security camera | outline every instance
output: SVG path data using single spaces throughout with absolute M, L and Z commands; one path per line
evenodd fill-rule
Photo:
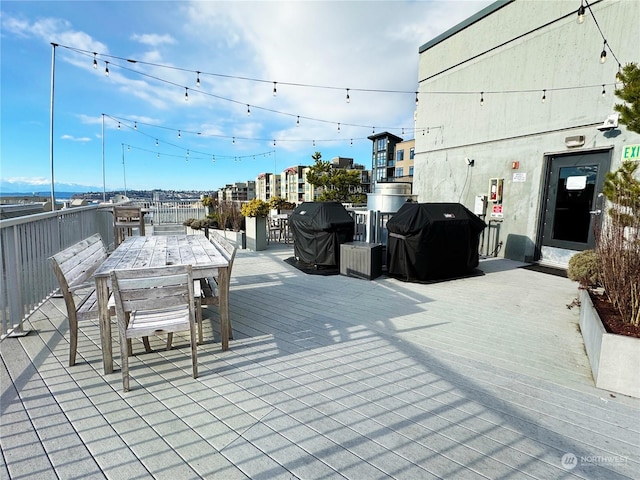
M 474 160 L 467 157 L 465 157 L 465 162 L 466 162 L 468 166 L 473 166 L 474 164 Z

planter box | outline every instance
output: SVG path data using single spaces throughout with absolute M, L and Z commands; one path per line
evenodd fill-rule
M 596 387 L 618 393 L 640 398 L 640 338 L 629 337 L 622 335 L 608 333 L 605 329 L 587 291 L 581 288 L 580 293 L 580 327 L 595 382 Z
M 247 242 L 247 249 L 255 251 L 267 250 L 267 232 L 266 217 L 246 217 L 245 221 Z

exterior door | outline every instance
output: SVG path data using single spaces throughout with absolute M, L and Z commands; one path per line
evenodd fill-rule
M 544 260 L 545 247 L 550 247 L 555 250 L 555 257 L 562 249 L 569 256 L 574 252 L 595 247 L 595 228 L 603 202 L 599 195 L 602 190 L 604 178 L 610 167 L 610 151 L 602 151 L 578 154 L 549 156 L 546 196 L 543 220 L 542 255 Z

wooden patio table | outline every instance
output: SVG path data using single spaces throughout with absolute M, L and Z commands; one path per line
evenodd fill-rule
M 110 272 L 114 270 L 123 270 L 159 266 L 188 264 L 192 266 L 194 280 L 214 276 L 218 278 L 220 295 L 219 308 L 221 323 L 221 336 L 222 350 L 226 351 L 229 347 L 230 326 L 228 296 L 228 261 L 218 248 L 203 235 L 172 235 L 170 236 L 139 236 L 127 237 L 100 266 L 94 274 L 96 285 L 104 373 L 108 374 L 113 372 L 111 321 L 108 304 L 110 285 Z

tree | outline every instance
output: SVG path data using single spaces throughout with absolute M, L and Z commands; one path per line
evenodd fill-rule
M 615 104 L 614 110 L 620 113 L 620 123 L 626 125 L 628 130 L 638 133 L 640 133 L 640 69 L 636 63 L 628 63 L 622 69 L 619 75 L 623 87 L 615 90 L 615 95 L 622 99 L 626 103 L 620 104 Z
M 360 176 L 358 171 L 339 168 L 333 168 L 330 162 L 322 160 L 322 156 L 320 152 L 315 152 L 311 158 L 315 161 L 314 165 L 310 167 L 306 177 L 307 182 L 317 188 L 324 188 L 318 199 L 320 201 L 330 201 L 358 203 L 362 201 L 363 194 L 357 193 L 353 193 L 361 184 Z

